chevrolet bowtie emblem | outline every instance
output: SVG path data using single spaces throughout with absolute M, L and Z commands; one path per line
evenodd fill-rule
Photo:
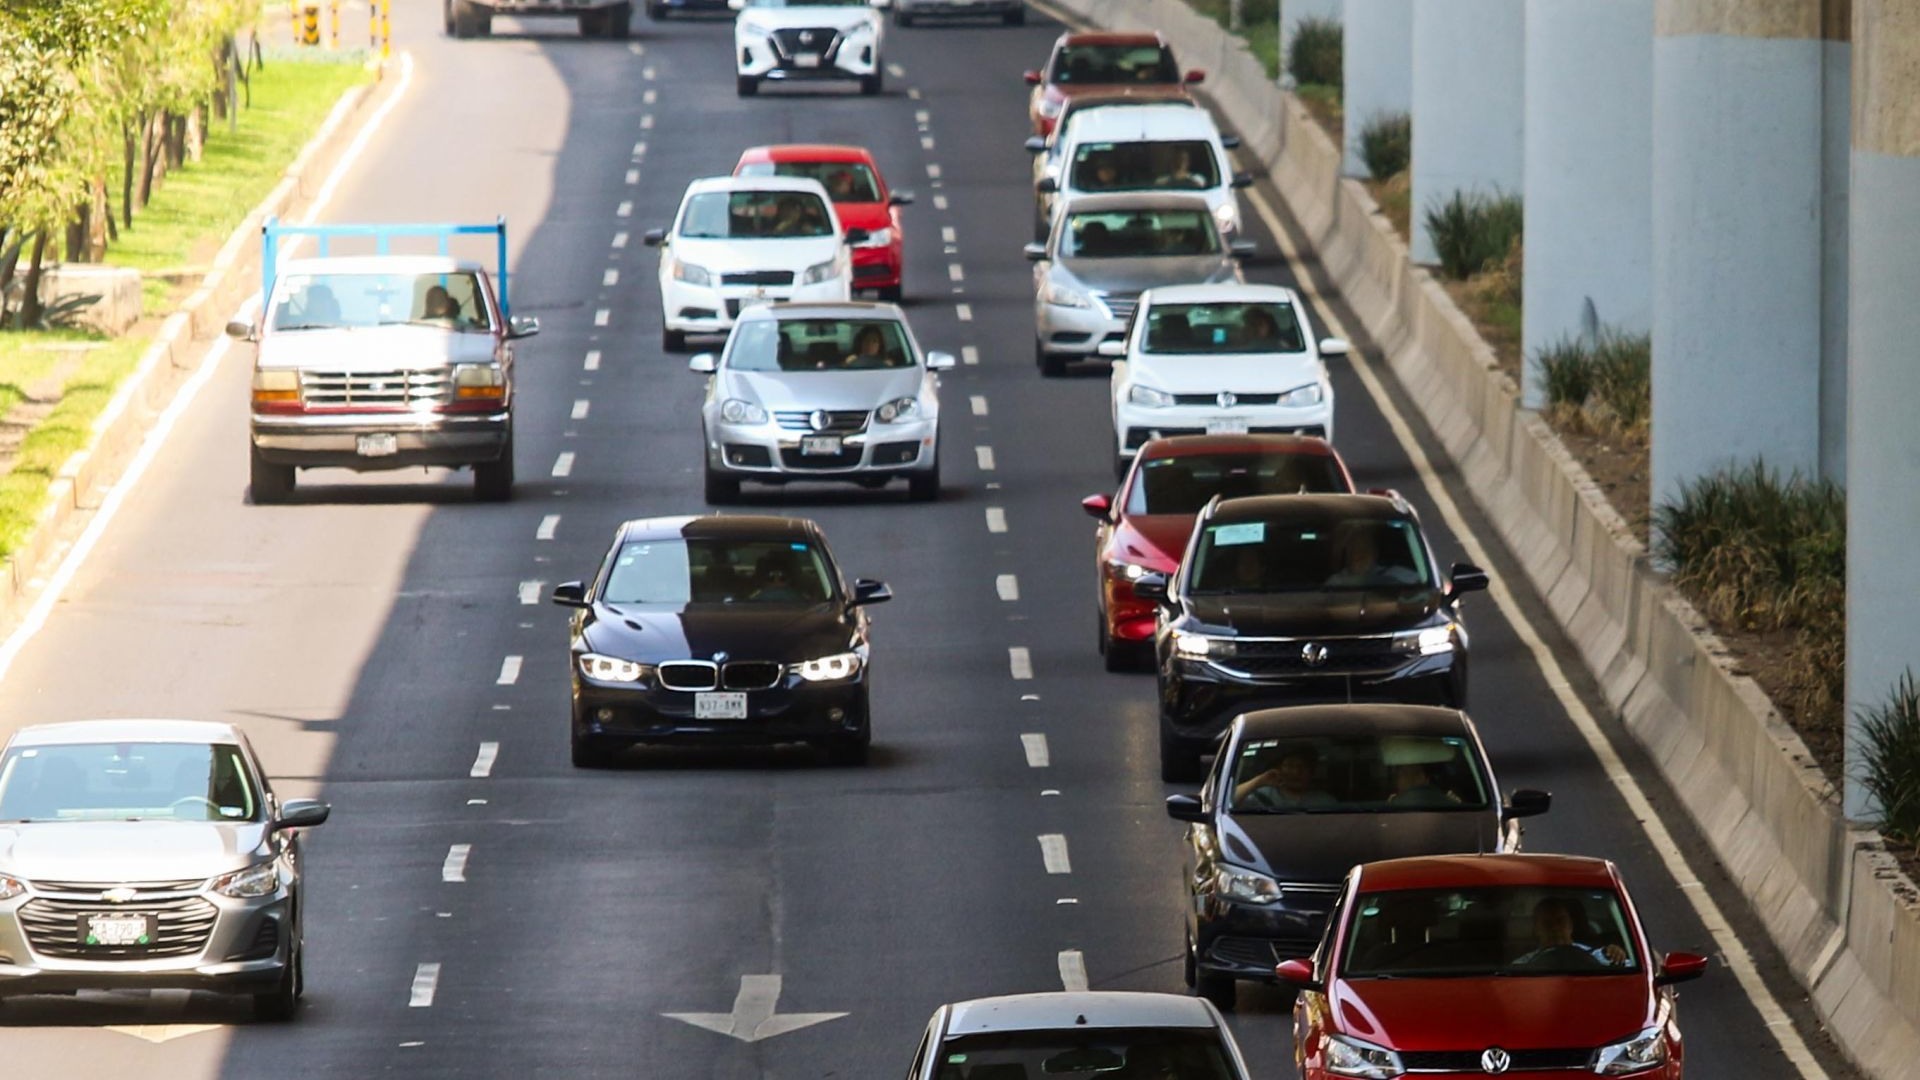
M 117 887 L 103 892 L 101 897 L 106 901 L 117 904 L 126 903 L 135 899 L 138 894 L 135 889 L 124 887 Z

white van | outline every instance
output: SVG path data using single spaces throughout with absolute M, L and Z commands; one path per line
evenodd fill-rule
M 1251 175 L 1234 172 L 1228 152 L 1239 140 L 1223 136 L 1207 111 L 1182 104 L 1097 107 L 1073 115 L 1035 185 L 1039 204 L 1035 227 L 1042 237 L 1050 230 L 1056 208 L 1078 195 L 1146 191 L 1199 193 L 1206 199 L 1223 239 L 1231 240 L 1240 233 L 1242 216 L 1234 189 L 1251 185 Z

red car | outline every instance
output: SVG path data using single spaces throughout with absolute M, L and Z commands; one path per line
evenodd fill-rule
M 1325 938 L 1312 960 L 1288 960 L 1275 969 L 1280 980 L 1300 990 L 1294 1009 L 1296 1059 L 1302 1080 L 1399 1077 L 1404 1074 L 1466 1078 L 1500 1074 L 1512 1080 L 1588 1074 L 1670 1080 L 1682 1077 L 1683 1049 L 1672 986 L 1704 975 L 1708 958 L 1684 952 L 1654 956 L 1616 867 L 1606 860 L 1570 856 L 1513 854 L 1424 857 L 1363 864 L 1350 871 Z
M 864 230 L 868 238 L 853 246 L 855 289 L 873 290 L 883 300 L 897 302 L 902 298 L 904 257 L 903 228 L 900 208 L 914 201 L 911 193 L 889 190 L 871 154 L 863 147 L 791 144 L 750 148 L 743 153 L 733 174 L 737 176 L 789 176 L 816 179 L 827 189 L 845 231 Z
M 1024 80 L 1034 87 L 1030 101 L 1030 118 L 1033 134 L 1044 137 L 1052 132 L 1068 97 L 1090 91 L 1109 92 L 1119 87 L 1148 85 L 1179 86 L 1203 82 L 1204 72 L 1197 70 L 1182 73 L 1165 38 L 1158 33 L 1072 32 L 1059 36 L 1045 69 L 1026 71 Z
M 1100 523 L 1097 534 L 1099 645 L 1109 671 L 1148 668 L 1152 655 L 1156 605 L 1133 594 L 1133 582 L 1145 573 L 1173 574 L 1188 543 L 1197 514 L 1213 496 L 1353 492 L 1353 484 L 1343 461 L 1328 443 L 1316 437 L 1283 435 L 1192 435 L 1150 440 L 1140 449 L 1116 496 L 1092 495 L 1082 501 L 1083 508 Z

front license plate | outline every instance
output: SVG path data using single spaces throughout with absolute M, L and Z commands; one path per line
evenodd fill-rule
M 1206 434 L 1247 434 L 1249 429 L 1248 423 L 1245 419 L 1224 418 L 1206 420 Z
M 356 451 L 359 456 L 368 457 L 381 457 L 396 454 L 398 450 L 398 442 L 397 435 L 392 433 L 377 433 L 357 436 Z
M 799 68 L 818 68 L 821 64 L 821 56 L 817 54 L 803 54 L 795 54 L 794 61 L 795 66 Z
M 747 715 L 747 694 L 743 692 L 709 692 L 695 694 L 695 718 L 701 720 L 716 720 L 745 719 Z
M 124 947 L 150 944 L 153 940 L 154 928 L 152 917 L 147 915 L 114 913 L 81 916 L 79 927 L 81 945 L 99 947 Z
M 803 436 L 801 440 L 801 451 L 803 455 L 831 456 L 841 454 L 843 447 L 842 439 L 837 436 Z

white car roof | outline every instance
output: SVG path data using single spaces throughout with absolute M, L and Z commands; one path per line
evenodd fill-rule
M 299 258 L 282 262 L 279 271 L 281 275 L 365 274 L 378 273 L 401 274 L 432 274 L 462 271 L 483 271 L 484 267 L 476 261 L 447 256 L 429 255 L 355 255 Z
M 1291 304 L 1298 307 L 1302 305 L 1296 292 L 1283 286 L 1259 284 L 1226 283 L 1158 287 L 1150 290 L 1140 298 L 1142 303 L 1273 302 Z
M 804 177 L 759 175 L 755 176 L 727 176 L 696 179 L 689 184 L 685 197 L 711 192 L 781 191 L 805 192 L 817 195 L 824 200 L 831 201 L 825 188 L 818 180 Z
M 1181 139 L 1219 139 L 1218 129 L 1208 111 L 1187 105 L 1174 104 L 1109 108 L 1088 108 L 1071 117 L 1068 143 L 1095 142 L 1157 141 Z
M 947 1028 L 949 1037 L 993 1032 L 1098 1028 L 1216 1028 L 1214 1014 L 1200 998 L 1166 993 L 1104 991 L 1100 992 L 1049 992 L 983 998 L 952 1004 Z
M 83 743 L 147 743 L 158 742 L 192 744 L 237 743 L 241 741 L 236 729 L 227 723 L 168 719 L 100 719 L 50 723 L 27 726 L 16 732 L 8 744 L 13 747 L 57 745 Z

